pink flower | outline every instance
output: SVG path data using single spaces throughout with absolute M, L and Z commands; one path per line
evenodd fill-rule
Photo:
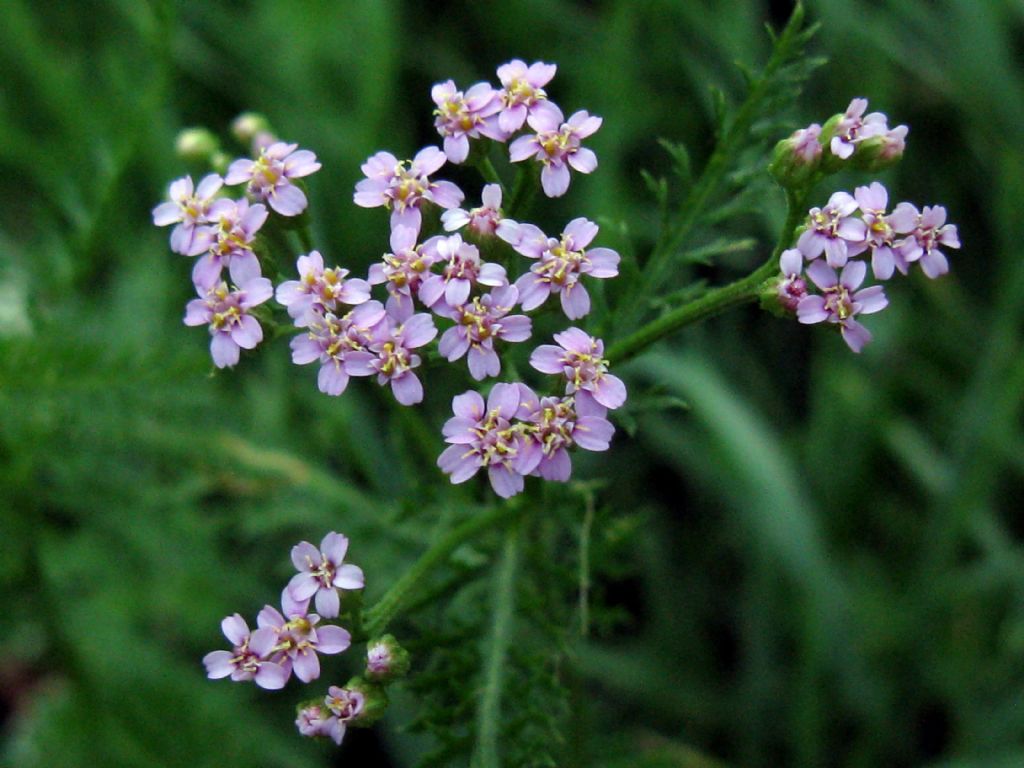
M 908 206 L 907 217 L 913 216 L 913 227 L 906 230 L 911 233 L 899 244 L 897 266 L 906 274 L 906 263 L 919 261 L 923 272 L 930 278 L 934 279 L 948 272 L 948 261 L 940 246 L 957 249 L 961 247 L 956 225 L 945 223 L 947 214 L 946 209 L 942 206 L 925 206 L 919 214 L 916 208 L 909 204 L 902 204 Z
M 370 157 L 361 168 L 367 178 L 357 183 L 353 200 L 358 206 L 370 208 L 382 205 L 392 210 L 391 219 L 392 229 L 402 226 L 408 227 L 418 234 L 421 224 L 420 208 L 424 202 L 432 202 L 443 208 L 455 208 L 462 202 L 464 195 L 456 185 L 447 181 L 430 181 L 429 176 L 438 170 L 446 161 L 445 153 L 435 147 L 426 147 L 418 152 L 413 160 L 400 162 L 390 153 L 380 152 Z
M 457 360 L 468 353 L 468 363 L 471 376 L 478 381 L 500 373 L 500 361 L 494 347 L 494 339 L 500 339 L 510 342 L 520 342 L 529 338 L 531 331 L 531 320 L 525 315 L 508 315 L 518 300 L 518 292 L 515 286 L 502 286 L 481 297 L 476 297 L 466 304 L 444 310 L 444 314 L 457 323 L 441 336 L 438 352 L 450 362 Z
M 522 491 L 524 485 L 523 476 L 514 469 L 519 447 L 519 437 L 511 422 L 520 406 L 520 391 L 517 384 L 499 383 L 494 385 L 485 405 L 483 398 L 477 392 L 469 391 L 453 399 L 453 417 L 445 423 L 443 430 L 446 442 L 452 444 L 439 456 L 437 464 L 455 485 L 474 477 L 480 468 L 486 468 L 492 488 L 501 497 L 508 498 Z
M 245 620 L 237 613 L 224 619 L 221 624 L 223 633 L 233 645 L 232 651 L 214 651 L 206 655 L 203 660 L 209 679 L 218 679 L 229 676 L 235 681 L 253 680 L 260 687 L 271 690 L 283 688 L 291 672 L 280 664 L 267 660 L 273 651 L 277 636 L 271 629 L 259 629 L 251 633 Z
M 302 541 L 291 550 L 291 560 L 299 572 L 288 583 L 288 589 L 293 599 L 300 602 L 307 601 L 315 595 L 316 610 L 325 618 L 333 618 L 339 615 L 340 605 L 338 590 L 355 590 L 364 588 L 364 574 L 358 566 L 343 563 L 348 546 L 348 538 L 341 534 L 331 531 L 323 539 L 319 549 L 307 541 Z
M 602 118 L 590 115 L 585 111 L 577 111 L 564 123 L 561 109 L 551 104 L 551 109 L 530 114 L 527 121 L 537 134 L 518 138 L 509 146 L 511 162 L 519 162 L 533 157 L 543 164 L 541 179 L 543 191 L 549 197 L 559 197 L 567 191 L 570 183 L 569 165 L 579 173 L 588 174 L 597 168 L 597 159 L 593 151 L 581 146 L 581 141 L 596 132 L 602 123 Z
M 379 301 L 367 301 L 341 318 L 330 312 L 321 314 L 313 310 L 309 315 L 308 333 L 294 337 L 290 343 L 293 363 L 300 365 L 319 361 L 321 365 L 318 375 L 318 387 L 321 392 L 334 396 L 340 395 L 347 386 L 350 377 L 345 368 L 346 356 L 352 352 L 366 350 L 371 342 L 371 329 L 385 317 L 385 307 Z
M 848 258 L 861 252 L 867 247 L 866 242 L 867 228 L 864 222 L 853 215 L 859 209 L 855 199 L 845 192 L 834 192 L 824 209 L 815 207 L 810 210 L 806 228 L 797 241 L 797 247 L 808 261 L 815 259 L 824 252 L 829 266 L 837 268 L 846 264 Z
M 830 150 L 832 154 L 844 160 L 849 158 L 854 152 L 856 144 L 870 137 L 886 133 L 888 129 L 886 116 L 882 113 L 876 112 L 863 116 L 868 104 L 867 99 L 856 98 L 851 101 L 846 112 L 839 119 L 832 131 L 830 143 Z
M 444 212 L 440 218 L 446 231 L 454 231 L 468 225 L 471 232 L 484 237 L 488 237 L 494 235 L 502 218 L 501 204 L 502 200 L 502 190 L 500 184 L 489 184 L 484 186 L 482 193 L 483 206 L 466 211 L 460 208 L 451 209 Z
M 795 312 L 800 300 L 807 295 L 806 283 L 801 276 L 803 269 L 803 256 L 797 248 L 784 250 L 780 257 L 780 268 L 782 275 L 777 287 L 779 303 L 791 312 Z
M 276 300 L 287 308 L 289 314 L 300 327 L 308 326 L 310 310 L 316 307 L 323 311 L 335 311 L 339 304 L 358 305 L 370 299 L 370 285 L 364 280 L 356 278 L 346 279 L 350 271 L 338 267 L 325 269 L 322 255 L 317 251 L 312 251 L 307 255 L 299 255 L 297 264 L 300 280 L 283 282 L 276 288 Z
M 232 185 L 247 182 L 247 192 L 255 197 L 268 203 L 275 211 L 284 216 L 297 216 L 305 210 L 308 203 L 305 193 L 292 180 L 310 175 L 321 168 L 314 153 L 308 150 L 297 150 L 298 145 L 277 142 L 268 146 L 262 147 L 256 160 L 238 159 L 231 164 L 225 178 L 225 184 Z
M 282 596 L 282 607 L 285 615 L 268 605 L 258 614 L 257 621 L 260 628 L 272 630 L 275 635 L 274 653 L 273 660 L 291 669 L 302 682 L 309 682 L 319 677 L 320 669 L 318 654 L 337 654 L 347 649 L 351 641 L 350 633 L 342 627 L 332 625 L 318 626 L 320 615 L 308 613 L 308 601 L 300 602 L 293 600 L 287 587 Z
M 267 219 L 268 212 L 262 204 L 251 205 L 244 199 L 237 200 L 220 199 L 211 206 L 208 216 L 213 225 L 210 229 L 212 243 L 209 247 L 209 252 L 198 259 L 193 268 L 192 278 L 195 285 L 210 285 L 219 280 L 223 266 L 228 266 L 232 281 L 239 285 L 260 274 L 259 262 L 253 250 L 253 244 L 256 234 Z
M 208 228 L 199 226 L 210 222 L 210 211 L 216 195 L 223 183 L 223 179 L 217 174 L 209 174 L 202 179 L 197 189 L 194 190 L 191 177 L 187 176 L 171 183 L 169 193 L 171 201 L 162 203 L 154 208 L 152 213 L 154 225 L 162 227 L 178 223 L 171 235 L 170 242 L 172 251 L 188 256 L 198 255 L 209 248 L 212 240 L 212 234 Z
M 341 744 L 346 728 L 334 714 L 326 707 L 318 703 L 311 703 L 299 709 L 296 721 L 296 725 L 301 735 L 313 738 L 322 737 L 332 739 L 337 745 Z
M 211 337 L 211 355 L 217 368 L 233 367 L 239 361 L 240 349 L 252 349 L 262 341 L 263 333 L 259 322 L 247 312 L 252 308 L 268 300 L 273 295 L 273 287 L 268 279 L 254 276 L 230 292 L 225 282 L 220 282 L 208 288 L 196 287 L 201 298 L 190 301 L 186 307 L 185 324 L 191 326 L 208 324 Z
M 370 285 L 386 283 L 389 294 L 399 303 L 412 305 L 411 299 L 417 295 L 422 284 L 429 277 L 431 266 L 444 258 L 437 249 L 445 238 L 441 236 L 433 237 L 417 247 L 418 230 L 401 224 L 392 229 L 390 237 L 390 246 L 393 252 L 384 254 L 382 262 L 373 264 L 368 272 L 368 281 Z
M 468 301 L 471 290 L 479 284 L 493 288 L 509 284 L 503 267 L 499 264 L 482 262 L 477 247 L 463 241 L 460 235 L 454 235 L 437 242 L 436 252 L 445 265 L 441 274 L 432 273 L 421 282 L 418 293 L 419 298 L 426 307 L 433 308 L 440 301 L 444 302 L 444 314 L 450 314 L 453 308 L 464 304 Z
M 577 401 L 572 397 L 539 397 L 525 385 L 519 383 L 520 406 L 516 416 L 522 420 L 522 437 L 517 450 L 516 471 L 523 475 L 536 474 L 547 480 L 567 483 L 571 474 L 571 462 L 568 451 L 574 444 L 586 450 L 603 451 L 608 449 L 615 428 L 605 417 L 606 409 L 588 397 Z
M 887 216 L 888 194 L 884 186 L 878 182 L 874 182 L 869 186 L 855 188 L 855 198 L 862 213 L 862 219 L 866 227 L 866 243 L 872 253 L 872 270 L 876 279 L 885 280 L 892 276 L 896 263 L 894 240 L 897 234 L 905 234 L 913 231 L 917 215 L 916 209 L 908 203 L 900 203 L 892 213 Z
M 503 108 L 498 94 L 489 84 L 482 82 L 471 87 L 465 94 L 457 89 L 453 80 L 433 85 L 431 96 L 437 107 L 434 111 L 436 127 L 440 135 L 444 137 L 444 152 L 450 162 L 457 164 L 464 162 L 469 154 L 469 139 L 483 136 L 500 141 L 505 140 L 494 116 Z
M 351 376 L 367 376 L 376 374 L 380 385 L 390 383 L 395 398 L 401 405 L 415 405 L 423 400 L 423 386 L 413 370 L 421 365 L 421 358 L 412 351 L 429 343 L 438 334 L 432 318 L 428 313 L 412 314 L 411 305 L 394 303 L 389 306 L 387 315 L 371 332 L 370 342 L 366 351 L 358 350 L 348 354 L 345 361 L 345 370 Z
M 539 228 L 529 224 L 518 224 L 507 219 L 498 231 L 499 236 L 509 242 L 517 252 L 537 261 L 530 270 L 516 281 L 523 310 L 529 311 L 538 307 L 553 293 L 560 294 L 562 308 L 569 319 L 579 319 L 590 312 L 590 299 L 585 287 L 578 282 L 581 275 L 589 275 L 596 278 L 609 278 L 618 275 L 619 254 L 613 250 L 606 248 L 585 249 L 598 233 L 598 225 L 582 217 L 571 220 L 559 239 L 547 238 Z
M 578 393 L 577 402 L 591 396 L 599 404 L 609 409 L 619 408 L 626 401 L 626 388 L 621 379 L 607 372 L 608 361 L 603 358 L 604 345 L 602 340 L 590 336 L 578 328 L 572 327 L 553 336 L 559 346 L 541 345 L 535 349 L 530 358 L 530 365 L 542 373 L 563 375 L 567 381 L 566 394 Z
M 556 107 L 549 101 L 543 87 L 556 75 L 557 65 L 536 62 L 528 67 L 523 60 L 515 59 L 497 68 L 497 75 L 503 87 L 499 93 L 499 98 L 503 107 L 498 119 L 499 126 L 507 134 L 511 134 L 520 129 L 529 115 L 546 114 L 549 122 L 562 123 L 561 113 L 555 114 Z
M 853 351 L 859 353 L 871 339 L 871 333 L 853 318 L 860 314 L 869 314 L 880 311 L 888 305 L 882 286 L 873 286 L 857 291 L 865 277 L 867 266 L 863 261 L 849 261 L 838 276 L 831 267 L 820 261 L 814 261 L 806 269 L 807 274 L 824 295 L 809 295 L 800 301 L 797 308 L 798 319 L 801 323 L 808 324 L 827 322 L 839 325 L 844 340 Z

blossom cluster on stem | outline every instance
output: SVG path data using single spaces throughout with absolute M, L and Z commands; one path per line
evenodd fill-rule
M 795 247 L 782 252 L 780 259 L 781 277 L 776 285 L 779 303 L 805 324 L 826 322 L 837 326 L 848 346 L 858 353 L 871 339 L 871 333 L 857 320 L 858 316 L 879 312 L 889 304 L 881 284 L 861 288 L 868 272 L 868 255 L 874 279 L 886 281 L 896 272 L 906 275 L 916 263 L 925 275 L 934 279 L 948 272 L 948 260 L 942 248 L 960 248 L 956 225 L 946 223 L 946 209 L 941 206 L 926 206 L 920 210 L 910 202 L 900 202 L 889 211 L 889 195 L 885 187 L 876 181 L 856 188 L 853 195 L 841 191 L 833 193 L 825 206 L 811 208 Z M 821 293 L 808 291 L 805 275 Z

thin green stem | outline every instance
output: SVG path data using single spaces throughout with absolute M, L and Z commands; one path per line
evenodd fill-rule
M 410 568 L 381 598 L 376 604 L 366 611 L 364 625 L 368 636 L 372 637 L 380 635 L 392 620 L 396 618 L 409 603 L 417 588 L 421 586 L 426 576 L 437 566 L 444 562 L 456 548 L 480 534 L 504 523 L 516 516 L 521 510 L 521 505 L 514 501 L 501 504 L 473 517 L 450 531 L 426 551 Z
M 806 215 L 806 202 L 809 192 L 809 187 L 797 192 L 787 191 L 788 210 L 787 218 L 771 257 L 761 266 L 748 276 L 727 285 L 713 289 L 669 312 L 644 326 L 634 333 L 610 346 L 606 353 L 608 360 L 620 363 L 636 356 L 661 339 L 686 326 L 721 313 L 725 310 L 757 300 L 764 283 L 779 272 L 779 258 L 782 252 L 791 245 L 794 231 Z
M 477 167 L 483 177 L 488 183 L 492 183 L 500 185 L 504 192 L 504 187 L 501 178 L 489 157 L 485 155 L 477 162 Z
M 478 709 L 476 746 L 471 763 L 472 768 L 501 768 L 499 744 L 502 694 L 504 688 L 507 652 L 511 641 L 511 630 L 514 616 L 516 585 L 519 558 L 520 526 L 515 525 L 507 531 L 501 555 L 496 567 L 493 597 L 494 609 L 490 634 L 487 641 L 485 656 L 484 684 Z
M 628 330 L 638 321 L 645 304 L 638 299 L 642 293 L 658 293 L 671 267 L 675 256 L 705 213 L 706 206 L 725 180 L 731 162 L 747 141 L 751 128 L 760 115 L 762 101 L 768 95 L 779 69 L 787 64 L 792 57 L 792 43 L 800 35 L 804 16 L 803 7 L 798 3 L 774 48 L 772 55 L 756 82 L 752 83 L 748 95 L 728 128 L 724 130 L 700 176 L 681 205 L 679 217 L 674 226 L 665 230 L 655 247 L 642 274 L 631 294 L 622 305 L 623 316 L 618 324 Z

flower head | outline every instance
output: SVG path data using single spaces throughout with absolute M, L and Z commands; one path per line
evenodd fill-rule
M 289 314 L 301 328 L 309 324 L 308 313 L 315 307 L 322 311 L 335 311 L 340 303 L 355 306 L 370 300 L 370 285 L 364 280 L 357 278 L 346 279 L 350 271 L 337 267 L 325 269 L 322 255 L 317 251 L 312 251 L 307 255 L 299 255 L 297 264 L 300 280 L 282 282 L 276 289 L 276 300 L 287 308 Z
M 450 314 L 452 308 L 465 304 L 468 300 L 472 289 L 479 285 L 495 288 L 508 284 L 505 269 L 499 264 L 482 262 L 478 248 L 462 240 L 461 236 L 457 234 L 438 241 L 436 248 L 437 256 L 445 262 L 441 274 L 432 273 L 421 282 L 418 293 L 419 298 L 424 305 L 431 308 L 443 301 L 444 312 Z
M 345 315 L 340 317 L 331 312 L 311 311 L 308 320 L 308 332 L 291 339 L 292 361 L 300 365 L 319 361 L 321 365 L 318 375 L 318 388 L 327 395 L 338 396 L 347 388 L 349 377 L 345 365 L 347 355 L 357 351 L 365 351 L 372 341 L 372 329 L 385 317 L 385 307 L 378 301 L 367 301 Z
M 866 276 L 867 264 L 862 261 L 849 261 L 840 274 L 822 261 L 814 261 L 806 268 L 807 275 L 823 293 L 819 295 L 809 295 L 800 300 L 797 309 L 798 318 L 801 323 L 808 324 L 827 322 L 839 325 L 844 340 L 854 352 L 860 352 L 864 345 L 871 340 L 871 333 L 854 319 L 857 315 L 876 313 L 888 305 L 882 286 L 876 285 L 857 291 Z
M 444 473 L 449 474 L 452 484 L 462 483 L 474 476 L 482 468 L 486 468 L 492 488 L 500 496 L 508 498 L 522 491 L 524 484 L 523 477 L 515 468 L 520 442 L 519 432 L 513 428 L 512 421 L 520 407 L 520 391 L 517 384 L 499 383 L 494 385 L 485 404 L 481 395 L 473 390 L 453 398 L 453 417 L 446 422 L 443 429 L 446 442 L 451 444 L 440 456 L 437 463 Z
M 619 253 L 604 247 L 585 250 L 598 232 L 598 225 L 582 217 L 571 221 L 558 239 L 548 238 L 535 225 L 519 224 L 507 219 L 499 230 L 499 236 L 511 243 L 516 251 L 538 261 L 514 283 L 519 291 L 522 308 L 529 311 L 539 306 L 552 294 L 559 294 L 563 311 L 569 319 L 579 319 L 590 312 L 590 296 L 579 280 L 582 274 L 597 278 L 609 278 L 618 275 Z
M 447 181 L 431 181 L 429 176 L 438 170 L 446 161 L 446 154 L 436 147 L 426 147 L 418 152 L 413 160 L 400 162 L 390 153 L 380 152 L 370 157 L 361 168 L 367 177 L 356 184 L 354 202 L 361 207 L 375 207 L 383 205 L 391 210 L 391 227 L 407 226 L 418 234 L 421 224 L 421 206 L 426 202 L 432 202 L 443 208 L 455 208 L 462 202 L 464 195 L 456 185 Z
M 502 286 L 481 297 L 476 297 L 465 304 L 443 310 L 445 315 L 456 322 L 455 326 L 445 331 L 440 340 L 438 350 L 450 362 L 457 360 L 468 353 L 468 364 L 472 378 L 481 380 L 488 376 L 496 376 L 500 371 L 500 361 L 494 347 L 495 338 L 511 342 L 520 342 L 529 338 L 531 331 L 531 319 L 524 315 L 509 315 L 518 300 L 518 292 L 515 286 Z
M 910 235 L 899 244 L 897 265 L 905 274 L 906 263 L 918 261 L 924 273 L 930 278 L 934 279 L 948 272 L 948 261 L 940 247 L 959 249 L 961 246 L 956 225 L 946 223 L 947 212 L 943 206 L 925 206 L 919 214 L 913 205 L 903 204 L 907 206 L 906 216 L 908 220 L 913 219 L 913 227 L 908 229 Z
M 319 549 L 305 540 L 292 548 L 291 559 L 299 573 L 292 577 L 288 585 L 289 592 L 296 601 L 306 601 L 315 596 L 316 609 L 324 618 L 333 618 L 339 615 L 340 605 L 338 590 L 348 590 L 363 589 L 365 576 L 359 566 L 343 563 L 348 546 L 348 538 L 341 534 L 331 531 L 323 538 Z
M 489 84 L 482 82 L 473 86 L 466 92 L 459 91 L 452 80 L 432 86 L 431 97 L 437 106 L 434 111 L 436 127 L 440 135 L 444 137 L 444 152 L 450 162 L 458 164 L 465 161 L 469 152 L 469 139 L 484 136 L 497 140 L 504 140 L 504 135 L 498 126 L 495 115 L 503 108 L 498 94 Z
M 608 361 L 603 359 L 604 347 L 603 341 L 589 335 L 577 328 L 573 327 L 553 336 L 558 345 L 542 345 L 536 348 L 530 358 L 530 365 L 542 373 L 563 375 L 567 380 L 566 394 L 577 394 L 577 403 L 589 397 L 605 408 L 612 409 L 620 407 L 626 401 L 626 388 L 621 379 L 607 372 Z
M 214 651 L 206 655 L 203 660 L 209 679 L 217 679 L 230 676 L 233 681 L 253 681 L 262 688 L 273 690 L 283 688 L 291 672 L 279 664 L 269 660 L 277 636 L 271 629 L 261 629 L 251 632 L 245 620 L 237 613 L 224 619 L 221 624 L 223 633 L 233 646 L 232 651 Z
M 855 98 L 850 103 L 845 113 L 832 118 L 826 125 L 825 134 L 830 137 L 829 148 L 833 155 L 844 160 L 853 155 L 857 144 L 868 138 L 888 132 L 887 119 L 883 113 L 875 112 L 864 116 L 868 103 L 867 99 Z
M 779 303 L 788 311 L 795 312 L 800 300 L 807 295 L 806 283 L 801 276 L 803 271 L 803 256 L 797 248 L 784 250 L 780 257 L 781 278 L 778 283 L 776 295 Z
M 515 59 L 497 68 L 497 75 L 503 87 L 498 94 L 502 108 L 498 120 L 500 128 L 507 134 L 511 134 L 520 129 L 529 115 L 547 113 L 550 122 L 561 122 L 562 117 L 554 112 L 555 107 L 548 99 L 544 87 L 555 76 L 557 69 L 556 65 L 536 62 L 528 66 L 523 60 Z
M 808 260 L 812 260 L 824 253 L 830 267 L 838 268 L 846 264 L 848 258 L 864 250 L 867 231 L 865 223 L 854 215 L 858 208 L 857 201 L 846 192 L 835 192 L 824 209 L 815 207 L 810 210 L 806 228 L 797 241 L 797 247 Z
M 419 367 L 422 359 L 412 351 L 425 345 L 436 337 L 437 331 L 432 317 L 426 313 L 412 314 L 411 304 L 391 303 L 385 318 L 372 329 L 366 350 L 357 350 L 348 354 L 345 361 L 345 367 L 348 374 L 356 376 L 377 375 L 379 385 L 390 383 L 395 398 L 401 405 L 413 405 L 422 401 L 424 395 L 422 384 L 413 369 Z
M 908 203 L 900 203 L 892 213 L 887 215 L 888 193 L 884 186 L 878 182 L 874 182 L 869 186 L 856 187 L 854 196 L 862 213 L 862 217 L 866 230 L 866 243 L 872 254 L 872 270 L 876 279 L 886 280 L 892 276 L 897 260 L 894 242 L 898 234 L 905 234 L 913 231 L 917 213 L 916 209 Z
M 418 230 L 400 224 L 392 229 L 390 237 L 391 252 L 384 254 L 382 261 L 371 265 L 368 276 L 369 285 L 386 283 L 389 294 L 398 302 L 412 307 L 411 300 L 419 291 L 423 282 L 429 278 L 431 266 L 444 258 L 439 251 L 440 244 L 446 239 L 442 236 L 436 236 L 429 239 L 421 245 L 417 245 Z
M 558 197 L 566 193 L 570 183 L 570 166 L 579 173 L 590 174 L 597 166 L 597 159 L 593 151 L 581 146 L 581 141 L 596 132 L 602 123 L 602 118 L 590 115 L 585 111 L 577 111 L 565 122 L 561 110 L 552 104 L 549 110 L 539 111 L 529 115 L 527 122 L 537 133 L 518 138 L 510 146 L 510 160 L 515 163 L 535 157 L 542 165 L 541 180 L 544 193 L 549 197 Z
M 256 159 L 239 159 L 230 164 L 224 182 L 229 185 L 247 183 L 247 193 L 266 202 L 278 213 L 284 216 L 295 216 L 303 212 L 308 204 L 305 193 L 292 180 L 315 173 L 321 166 L 314 153 L 308 150 L 297 150 L 298 145 L 277 142 L 261 148 Z
M 320 669 L 318 654 L 337 654 L 347 649 L 351 641 L 350 633 L 342 627 L 333 625 L 317 626 L 321 617 L 314 613 L 308 613 L 308 600 L 298 602 L 293 597 L 287 587 L 282 594 L 282 613 L 268 604 L 258 615 L 257 622 L 260 629 L 271 629 L 275 636 L 271 659 L 293 671 L 302 682 L 308 682 L 319 677 Z
M 515 470 L 522 474 L 537 474 L 548 481 L 567 482 L 571 474 L 571 462 L 568 449 L 577 444 L 586 450 L 601 451 L 607 450 L 615 428 L 605 417 L 606 409 L 591 398 L 557 397 L 539 397 L 527 386 L 520 384 L 520 407 L 517 413 L 522 429 Z
M 495 234 L 502 219 L 501 203 L 502 199 L 502 190 L 500 184 L 486 184 L 482 191 L 482 206 L 467 211 L 460 208 L 451 209 L 444 212 L 440 218 L 446 231 L 454 231 L 468 225 L 469 231 L 483 237 L 488 237 Z
M 224 182 L 218 174 L 209 174 L 201 180 L 198 188 L 194 188 L 191 176 L 186 176 L 171 183 L 169 193 L 170 201 L 162 203 L 154 208 L 152 213 L 154 225 L 162 227 L 177 224 L 171 235 L 170 242 L 172 251 L 187 256 L 195 256 L 208 249 L 212 241 L 212 234 L 209 228 L 199 226 L 211 222 L 210 213 L 215 197 Z
M 211 223 L 209 230 L 209 251 L 196 260 L 192 274 L 193 282 L 198 286 L 211 284 L 219 280 L 223 267 L 227 265 L 233 282 L 240 284 L 260 275 L 259 262 L 253 250 L 256 234 L 267 220 L 268 210 L 261 204 L 250 205 L 245 199 L 236 200 L 220 199 L 209 208 L 208 217 Z
M 217 368 L 233 367 L 239 361 L 240 349 L 252 349 L 262 341 L 263 333 L 259 322 L 247 312 L 267 300 L 273 295 L 273 286 L 267 278 L 253 277 L 231 291 L 223 280 L 209 287 L 196 286 L 200 298 L 191 300 L 186 307 L 185 324 L 193 326 L 208 324 L 211 337 L 211 355 Z

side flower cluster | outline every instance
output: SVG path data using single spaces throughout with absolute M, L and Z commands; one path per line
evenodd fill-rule
M 257 615 L 257 629 L 252 630 L 242 616 L 236 613 L 222 620 L 221 628 L 232 649 L 209 652 L 203 659 L 209 679 L 229 678 L 235 681 L 252 681 L 261 688 L 275 690 L 283 688 L 292 675 L 305 684 L 318 679 L 321 673 L 319 656 L 337 654 L 349 649 L 351 634 L 341 626 L 321 623 L 321 618 L 331 619 L 340 616 L 340 591 L 362 590 L 365 577 L 360 567 L 344 562 L 349 540 L 342 534 L 329 532 L 318 547 L 304 540 L 292 548 L 291 559 L 298 572 L 283 590 L 280 609 L 267 604 Z M 365 672 L 362 677 L 353 678 L 344 687 L 329 686 L 326 697 L 299 705 L 296 725 L 301 734 L 313 737 L 327 737 L 340 744 L 347 726 L 367 726 L 379 718 L 388 702 L 382 686 L 408 671 L 408 655 L 389 634 L 368 644 Z M 319 613 L 310 612 L 311 599 Z
M 849 163 L 860 170 L 877 171 L 896 163 L 903 155 L 909 128 L 904 124 L 890 129 L 887 116 L 880 112 L 867 113 L 868 99 L 854 98 L 844 113 L 834 115 L 822 125 L 815 123 L 798 130 L 777 144 L 769 169 L 779 183 L 786 187 L 795 188 L 804 185 L 816 175 L 836 172 Z
M 941 206 L 926 206 L 921 210 L 911 203 L 901 201 L 889 212 L 888 191 L 877 181 L 867 186 L 857 187 L 852 195 L 839 191 L 831 196 L 824 208 L 812 208 L 795 247 L 782 253 L 780 260 L 781 277 L 777 284 L 777 297 L 781 305 L 795 314 L 802 324 L 826 322 L 837 326 L 849 347 L 857 353 L 871 340 L 871 333 L 857 320 L 858 316 L 882 311 L 889 303 L 880 284 L 861 288 L 867 275 L 869 254 L 872 274 L 877 281 L 887 280 L 897 271 L 905 276 L 916 262 L 926 276 L 934 279 L 948 272 L 948 261 L 942 248 L 960 248 L 956 225 L 946 223 L 946 209 Z M 809 292 L 805 275 L 821 293 Z

